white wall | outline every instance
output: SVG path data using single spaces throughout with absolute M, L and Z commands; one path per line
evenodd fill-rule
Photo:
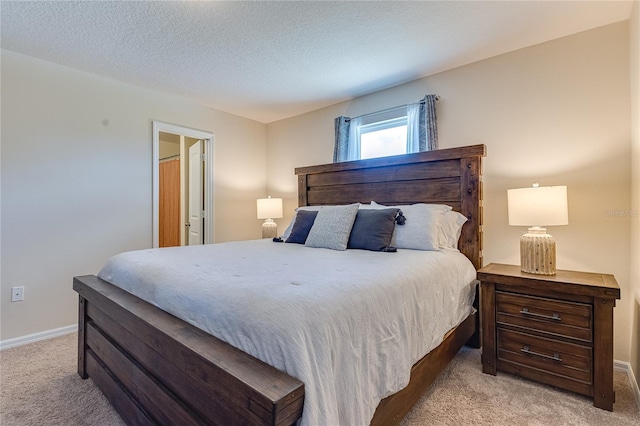
M 260 237 L 260 221 L 255 219 L 255 199 L 265 195 L 265 173 L 268 194 L 285 198 L 285 216 L 279 223 L 282 232 L 297 205 L 297 187 L 293 167 L 331 162 L 333 147 L 333 118 L 339 115 L 356 115 L 418 100 L 428 92 L 441 95 L 438 107 L 441 148 L 485 142 L 489 154 L 485 161 L 485 262 L 518 263 L 518 239 L 523 230 L 506 225 L 506 189 L 532 183 L 569 185 L 570 225 L 551 229 L 558 243 L 558 267 L 615 273 L 623 292 L 615 312 L 615 359 L 630 360 L 636 373 L 640 370 L 640 228 L 637 215 L 606 215 L 606 211 L 638 211 L 640 200 L 640 167 L 638 63 L 638 5 L 635 1 L 631 22 L 611 25 L 482 61 L 266 126 L 262 124 L 193 104 L 177 97 L 168 96 L 9 52 L 2 51 L 1 225 L 0 341 L 76 323 L 76 295 L 71 289 L 71 276 L 96 273 L 105 260 L 117 252 L 151 246 L 151 120 L 158 120 L 213 132 L 215 136 L 215 242 Z M 10 304 L 10 286 L 26 285 L 26 301 Z
M 180 144 L 178 140 L 178 142 L 159 140 L 159 159 L 164 159 L 169 157 L 178 156 L 180 153 Z
M 630 46 L 631 103 L 632 131 L 632 147 L 631 164 L 632 170 L 631 193 L 631 268 L 630 279 L 634 297 L 630 297 L 632 324 L 630 328 L 631 346 L 631 365 L 636 377 L 636 382 L 640 384 L 640 2 L 635 0 L 629 24 Z
M 152 247 L 152 121 L 157 120 L 212 132 L 215 136 L 215 242 L 256 238 L 260 237 L 260 221 L 256 220 L 255 199 L 265 196 L 266 176 L 266 132 L 263 124 L 200 106 L 177 97 L 168 96 L 10 52 L 2 51 L 1 182 L 2 197 L 1 216 L 1 244 L 0 341 L 77 323 L 77 296 L 72 290 L 72 276 L 97 273 L 102 264 L 112 255 L 122 251 Z M 25 285 L 25 302 L 10 303 L 10 286 Z
M 331 162 L 334 142 L 333 118 L 340 115 L 353 116 L 419 100 L 429 92 L 442 96 L 437 106 L 440 148 L 445 148 L 482 143 L 487 145 L 488 155 L 484 163 L 484 262 L 519 263 L 519 238 L 526 229 L 507 225 L 506 190 L 538 183 L 542 185 L 568 185 L 570 225 L 549 229 L 557 240 L 559 268 L 614 273 L 622 289 L 622 299 L 615 311 L 615 359 L 629 361 L 630 299 L 632 295 L 629 277 L 630 217 L 606 213 L 630 210 L 630 140 L 629 43 L 627 22 L 621 22 L 495 57 L 296 117 L 267 125 L 267 181 L 269 194 L 285 198 L 286 217 L 280 222 L 282 227 L 291 218 L 296 202 L 296 181 L 292 171 L 294 167 Z

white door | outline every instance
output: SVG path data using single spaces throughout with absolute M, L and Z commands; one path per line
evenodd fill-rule
M 189 148 L 189 161 L 188 165 L 189 171 L 189 198 L 188 207 L 189 229 L 188 245 L 200 245 L 204 243 L 203 196 L 203 141 L 198 141 Z

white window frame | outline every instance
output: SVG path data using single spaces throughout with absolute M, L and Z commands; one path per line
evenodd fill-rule
M 362 151 L 362 135 L 369 133 L 403 126 L 408 127 L 408 116 L 405 112 L 405 114 L 392 118 L 388 118 L 370 122 L 366 124 L 360 124 L 357 132 L 358 138 L 357 142 L 359 146 L 358 152 L 360 153 L 360 159 L 377 158 L 381 158 L 385 156 L 375 157 L 367 157 L 363 158 L 361 153 Z M 405 139 L 404 152 L 400 154 L 389 154 L 392 155 L 401 155 L 407 153 L 407 144 Z
M 407 114 L 399 117 L 384 120 L 380 121 L 376 121 L 368 124 L 360 124 L 360 134 L 368 133 L 387 129 L 396 127 L 407 126 Z

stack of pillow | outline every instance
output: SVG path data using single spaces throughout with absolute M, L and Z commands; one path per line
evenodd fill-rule
M 378 251 L 387 251 L 391 246 L 400 249 L 429 250 L 456 249 L 463 225 L 467 220 L 465 216 L 452 210 L 450 206 L 438 204 L 421 204 L 386 206 L 373 201 L 368 205 L 354 204 L 335 206 L 316 206 L 300 207 L 283 236 L 284 242 L 303 244 L 310 247 L 330 248 L 335 250 L 358 249 Z M 402 225 L 396 222 L 398 215 L 403 215 L 406 219 Z

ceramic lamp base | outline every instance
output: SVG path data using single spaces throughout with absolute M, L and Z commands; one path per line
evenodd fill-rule
M 277 237 L 277 224 L 271 219 L 266 219 L 262 226 L 262 238 L 273 238 Z
M 520 244 L 521 270 L 526 273 L 546 275 L 556 275 L 556 246 L 555 241 L 551 235 L 546 233 L 546 229 L 535 227 L 528 229 L 528 232 L 521 237 Z

